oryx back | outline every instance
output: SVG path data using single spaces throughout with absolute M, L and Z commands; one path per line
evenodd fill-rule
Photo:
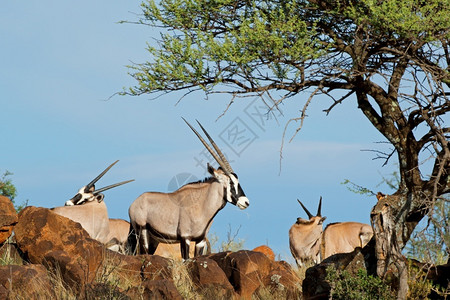
M 67 206 L 53 208 L 52 211 L 60 215 L 68 218 L 76 222 L 80 223 L 82 227 L 86 230 L 90 237 L 104 243 L 108 242 L 107 238 L 109 234 L 109 222 L 106 205 L 105 205 L 104 201 L 99 202 L 95 201 L 85 202 L 83 205 Z
M 354 251 L 356 247 L 364 247 L 369 242 L 373 235 L 373 231 L 371 226 L 367 224 L 356 222 L 342 222 L 338 223 L 334 223 L 328 224 L 323 233 L 323 250 L 322 248 L 323 259 L 338 253 L 348 253 Z

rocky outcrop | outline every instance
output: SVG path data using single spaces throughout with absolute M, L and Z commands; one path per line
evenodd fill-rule
M 231 299 L 235 294 L 234 289 L 223 271 L 214 260 L 206 257 L 199 257 L 191 260 L 187 261 L 186 267 L 188 271 L 190 277 L 197 291 L 201 290 L 208 294 L 216 296 L 216 298 L 221 299 Z
M 291 295 L 297 295 L 299 290 L 300 280 L 289 265 L 284 262 L 273 262 L 265 255 L 259 252 L 255 252 L 246 250 L 242 250 L 237 252 L 226 252 L 209 255 L 208 257 L 216 262 L 224 272 L 229 281 L 233 286 L 235 290 L 242 299 L 251 299 L 252 295 L 261 288 L 267 288 L 277 290 L 285 290 L 286 294 Z
M 68 285 L 74 288 L 78 288 L 94 281 L 97 272 L 104 258 L 105 249 L 102 244 L 90 238 L 87 232 L 82 228 L 80 224 L 58 215 L 45 208 L 31 207 L 27 207 L 19 213 L 19 221 L 15 228 L 15 236 L 17 244 L 27 260 L 34 264 L 41 264 L 50 269 L 59 269 L 63 278 Z
M 80 225 L 45 208 L 27 207 L 18 215 L 18 222 L 14 229 L 17 246 L 19 251 L 30 269 L 46 270 L 51 274 L 57 274 L 68 288 L 82 298 L 88 295 L 99 297 L 104 293 L 122 298 L 181 299 L 186 296 L 183 290 L 183 297 L 178 290 L 180 284 L 178 271 L 186 272 L 186 278 L 190 280 L 192 292 L 207 298 L 226 299 L 250 299 L 261 292 L 269 293 L 282 291 L 287 298 L 299 298 L 300 280 L 287 262 L 275 261 L 273 253 L 267 246 L 261 247 L 255 251 L 226 252 L 198 257 L 183 262 L 166 258 L 156 255 L 147 255 L 129 256 L 107 250 L 104 245 L 90 238 L 86 231 Z M 47 277 L 33 271 L 29 278 Z M 112 275 L 117 284 L 112 286 L 106 278 Z M 11 288 L 5 286 L 0 292 L 8 292 Z M 8 277 L 1 277 L 0 282 L 6 282 Z
M 12 202 L 9 198 L 0 195 L 0 244 L 4 243 L 11 235 L 14 227 L 18 221 L 17 213 Z
M 45 267 L 41 265 L 9 265 L 7 266 L 0 266 L 0 299 L 49 299 L 54 298 L 53 286 L 52 286 Z

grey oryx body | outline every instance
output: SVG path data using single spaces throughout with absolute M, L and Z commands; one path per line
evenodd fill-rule
M 189 249 L 191 240 L 196 243 L 195 256 L 202 252 L 206 242 L 206 237 L 214 216 L 229 202 L 244 210 L 250 204 L 242 189 L 236 176 L 222 153 L 203 127 L 198 123 L 216 151 L 214 151 L 190 124 L 186 122 L 222 168 L 215 169 L 208 164 L 208 170 L 212 177 L 200 182 L 186 184 L 177 190 L 171 193 L 147 192 L 138 197 L 131 205 L 129 209 L 130 221 L 137 236 L 138 252 L 153 254 L 160 242 L 169 243 L 180 243 L 182 259 L 189 259 Z M 132 246 L 132 252 L 136 248 Z
M 293 256 L 300 267 L 308 261 L 312 261 L 317 264 L 328 257 L 335 254 L 352 252 L 356 247 L 363 247 L 369 242 L 373 235 L 373 231 L 370 225 L 356 222 L 346 222 L 332 223 L 326 226 L 325 230 L 323 230 L 323 221 L 327 218 L 321 216 L 321 211 L 322 198 L 320 198 L 318 211 L 316 216 L 313 216 L 299 200 L 298 201 L 308 215 L 309 220 L 298 218 L 296 223 L 291 228 L 289 232 L 290 249 Z
M 130 224 L 128 221 L 121 219 L 113 219 L 109 218 L 109 234 L 108 241 L 109 249 L 112 250 L 123 253 L 125 253 L 127 246 L 127 241 L 130 229 Z M 170 244 L 163 242 L 159 243 L 154 255 L 157 255 L 169 258 L 176 259 L 181 259 L 180 250 L 180 243 Z M 194 256 L 195 242 L 191 242 L 190 256 Z M 207 239 L 208 251 L 210 251 L 209 241 Z
M 95 188 L 95 184 L 112 166 L 118 162 L 117 160 L 107 168 L 104 171 L 88 184 L 79 189 L 78 193 L 70 200 L 66 201 L 65 206 L 52 208 L 53 212 L 79 223 L 86 230 L 90 237 L 97 240 L 102 243 L 108 243 L 110 234 L 110 226 L 106 204 L 103 200 L 104 196 L 101 192 L 121 185 L 133 181 L 133 180 L 125 181 L 96 190 Z
M 128 239 L 128 235 L 130 230 L 130 224 L 128 221 L 121 219 L 109 218 L 109 233 L 107 239 L 107 245 L 108 249 L 123 253 L 125 253 L 126 245 Z

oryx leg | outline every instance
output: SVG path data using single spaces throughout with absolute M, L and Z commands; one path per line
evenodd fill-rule
M 206 254 L 205 253 L 206 238 L 205 237 L 202 241 L 198 242 L 197 241 L 195 245 L 195 249 L 194 256 L 196 257 L 202 255 Z
M 189 259 L 190 239 L 183 239 L 182 237 L 180 244 L 181 256 L 183 260 Z
M 159 243 L 159 241 L 158 241 L 151 236 L 149 230 L 145 228 L 141 228 L 139 236 L 139 243 L 140 247 L 139 248 L 141 252 L 140 254 L 149 254 L 153 255 L 154 254 Z

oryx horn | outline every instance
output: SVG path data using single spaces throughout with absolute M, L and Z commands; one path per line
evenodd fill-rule
M 134 179 L 130 180 L 129 180 L 121 182 L 104 187 L 94 191 L 93 194 L 96 195 L 102 192 L 118 186 L 134 181 Z
M 117 160 L 113 163 L 102 172 L 94 179 L 89 183 L 86 185 L 85 192 L 89 192 L 89 191 L 100 178 L 104 176 L 107 171 L 109 171 L 110 168 L 116 164 L 119 160 Z
M 182 117 L 182 118 L 185 122 L 197 136 L 201 142 L 202 142 L 205 147 L 219 164 L 225 172 L 225 173 L 229 173 L 233 171 L 231 170 L 229 170 L 226 165 L 224 161 L 221 160 L 217 153 L 215 153 L 211 147 L 191 125 Z
M 297 200 L 307 214 L 310 219 L 314 216 L 308 211 L 308 210 L 302 203 L 298 198 Z
M 322 196 L 320 196 L 319 204 L 317 214 L 317 216 L 321 217 L 321 212 L 322 200 Z
M 231 173 L 234 173 L 231 166 L 227 160 L 226 159 L 224 155 L 216 144 L 204 128 L 198 120 L 196 120 L 199 125 L 212 145 L 216 151 L 220 158 L 227 168 L 227 171 Z

